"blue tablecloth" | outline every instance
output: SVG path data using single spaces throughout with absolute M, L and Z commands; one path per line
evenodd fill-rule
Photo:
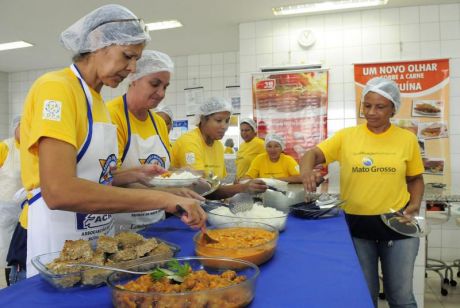
M 261 274 L 257 283 L 256 296 L 250 307 L 372 307 L 372 303 L 343 215 L 338 217 L 321 220 L 304 220 L 289 216 L 286 230 L 280 234 L 277 250 L 273 258 L 265 264 L 260 266 Z M 6 289 L 0 290 L 0 307 L 111 307 L 110 289 L 103 287 L 66 292 L 58 291 L 39 277 L 35 276 Z M 145 233 L 180 245 L 182 249 L 179 256 L 188 256 L 194 254 L 192 237 L 196 232 L 183 225 L 177 218 L 172 217 L 149 228 Z

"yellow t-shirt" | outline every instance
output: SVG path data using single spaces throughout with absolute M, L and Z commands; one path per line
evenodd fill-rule
M 128 127 L 124 110 L 123 96 L 120 96 L 107 103 L 107 107 L 110 113 L 112 123 L 117 126 L 118 156 L 118 165 L 121 166 L 121 160 L 128 138 Z M 138 120 L 131 112 L 128 112 L 131 129 L 131 135 L 136 134 L 144 139 L 157 135 L 157 133 L 149 116 L 145 121 Z M 171 153 L 171 146 L 169 140 L 169 135 L 167 127 L 163 119 L 154 112 L 150 111 L 155 122 L 160 137 L 167 148 L 167 152 Z
M 177 168 L 190 167 L 196 170 L 204 170 L 206 175 L 212 171 L 214 175 L 222 179 L 226 177 L 226 169 L 224 159 L 224 145 L 219 141 L 214 141 L 213 146 L 208 146 L 205 142 L 200 132 L 199 127 L 180 136 L 173 145 L 172 152 L 172 167 Z
M 296 160 L 287 154 L 281 153 L 279 160 L 276 162 L 272 162 L 269 157 L 267 153 L 264 153 L 259 155 L 254 159 L 249 168 L 246 175 L 252 178 L 280 178 L 299 175 L 299 166 Z
M 235 154 L 235 152 L 233 148 L 231 147 L 225 147 L 224 154 Z
M 0 142 L 0 168 L 3 165 L 6 160 L 8 155 L 9 149 L 6 143 L 4 142 Z
M 256 136 L 252 140 L 247 143 L 245 142 L 241 144 L 237 152 L 236 163 L 237 172 L 236 175 L 237 179 L 241 178 L 245 175 L 248 170 L 251 163 L 259 154 L 265 153 L 265 147 L 264 140 Z
M 26 190 L 31 190 L 40 186 L 38 158 L 38 142 L 41 137 L 47 137 L 64 141 L 74 146 L 77 152 L 86 139 L 88 126 L 86 98 L 83 90 L 77 78 L 69 68 L 48 73 L 37 79 L 32 86 L 26 98 L 20 128 L 21 141 L 20 145 L 21 163 L 21 175 L 23 184 Z M 110 123 L 109 114 L 100 94 L 90 88 L 93 101 L 92 111 L 93 121 L 98 122 Z
M 416 136 L 411 132 L 392 125 L 387 131 L 381 134 L 375 134 L 368 130 L 366 123 L 358 126 L 344 129 L 322 142 L 318 146 L 324 154 L 326 159 L 326 164 L 336 161 L 340 161 L 340 187 L 342 199 L 347 201 L 344 208 L 347 213 L 358 215 L 376 215 L 403 208 L 409 200 L 410 196 L 407 189 L 406 176 L 415 176 L 423 173 L 424 169 Z

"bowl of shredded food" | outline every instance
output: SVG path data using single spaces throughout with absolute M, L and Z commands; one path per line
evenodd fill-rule
M 197 182 L 202 177 L 190 171 L 180 170 L 182 171 L 167 172 L 158 176 L 153 177 L 150 181 L 151 185 L 159 187 L 180 187 L 189 186 Z
M 202 232 L 198 232 L 193 239 L 195 243 L 195 252 L 197 256 L 210 257 L 224 256 L 226 257 L 245 260 L 258 265 L 267 262 L 274 254 L 276 249 L 278 237 L 278 230 L 274 227 L 267 224 L 245 221 L 236 222 L 218 225 L 208 228 L 207 233 L 214 241 L 210 241 L 203 237 Z
M 256 281 L 259 274 L 259 267 L 247 261 L 222 258 L 184 257 L 186 258 L 171 259 L 144 264 L 144 269 L 147 264 L 152 271 L 145 274 L 132 274 L 117 272 L 110 275 L 107 279 L 107 284 L 111 289 L 113 306 L 118 307 L 191 307 L 197 308 L 206 307 L 245 307 L 254 299 Z

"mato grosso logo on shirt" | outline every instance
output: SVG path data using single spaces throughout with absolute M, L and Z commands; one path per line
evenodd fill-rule
M 362 167 L 358 166 L 353 166 L 352 169 L 352 173 L 394 173 L 396 172 L 396 168 L 392 167 L 383 167 L 374 165 L 374 162 L 372 158 L 373 157 L 365 156 L 362 159 Z

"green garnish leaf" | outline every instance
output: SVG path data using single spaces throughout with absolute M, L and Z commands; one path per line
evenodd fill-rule
M 150 275 L 153 280 L 158 280 L 164 277 L 174 280 L 177 282 L 183 282 L 183 278 L 189 274 L 191 269 L 190 265 L 186 262 L 182 266 L 177 259 L 173 259 L 167 262 L 167 268 L 162 268 L 158 267 L 153 270 Z

